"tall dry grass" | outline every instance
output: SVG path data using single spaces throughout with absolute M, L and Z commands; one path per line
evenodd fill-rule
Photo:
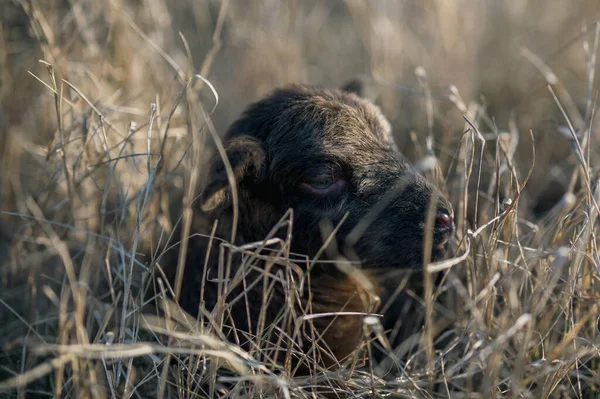
M 600 6 L 595 2 L 448 1 L 394 2 L 243 1 L 85 0 L 5 1 L 0 4 L 2 19 L 0 27 L 0 155 L 0 321 L 0 392 L 7 397 L 289 397 L 314 397 L 329 389 L 350 397 L 596 397 L 600 390 L 598 311 L 600 272 L 596 233 L 600 202 L 597 169 L 599 131 L 594 119 L 598 101 L 597 64 Z M 439 266 L 442 283 L 428 289 L 423 300 L 426 324 L 417 338 L 381 364 L 318 373 L 309 377 L 287 379 L 283 367 L 260 358 L 261 347 L 249 355 L 219 338 L 218 330 L 188 323 L 169 306 L 166 317 L 141 317 L 142 308 L 150 303 L 149 287 L 159 249 L 202 184 L 214 134 L 221 134 L 247 104 L 286 82 L 304 82 L 335 87 L 358 75 L 365 76 L 369 91 L 392 122 L 400 148 L 416 163 L 434 156 L 457 213 L 458 231 L 453 261 Z M 181 331 L 174 328 L 171 318 L 179 318 Z

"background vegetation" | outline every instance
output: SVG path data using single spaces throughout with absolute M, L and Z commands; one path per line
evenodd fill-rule
M 599 129 L 594 121 L 598 97 L 597 77 L 600 5 L 596 0 L 564 1 L 447 1 L 177 0 L 1 0 L 0 41 L 0 394 L 9 397 L 314 397 L 329 389 L 346 396 L 441 397 L 599 397 L 600 387 L 598 312 L 600 280 L 597 228 L 600 201 L 598 179 Z M 442 283 L 424 301 L 430 311 L 420 338 L 397 363 L 400 371 L 391 376 L 382 364 L 372 368 L 349 368 L 305 378 L 287 379 L 279 365 L 249 361 L 253 357 L 221 341 L 216 331 L 198 328 L 183 335 L 155 318 L 140 322 L 140 309 L 148 300 L 142 289 L 153 271 L 156 249 L 177 222 L 186 192 L 193 193 L 201 186 L 213 140 L 210 131 L 221 135 L 246 105 L 289 81 L 336 87 L 357 76 L 365 78 L 368 91 L 391 121 L 400 147 L 415 163 L 434 156 L 457 214 L 456 264 L 443 270 Z M 441 317 L 452 321 L 441 338 L 433 334 Z

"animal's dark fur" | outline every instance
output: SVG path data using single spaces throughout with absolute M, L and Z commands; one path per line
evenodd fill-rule
M 432 184 L 412 170 L 399 152 L 392 138 L 389 123 L 375 105 L 353 93 L 295 85 L 278 90 L 250 107 L 231 127 L 226 137 L 225 145 L 238 192 L 239 220 L 235 241 L 237 245 L 263 240 L 288 209 L 293 208 L 293 233 L 291 252 L 314 257 L 324 243 L 318 223 L 326 219 L 335 227 L 346 217 L 337 234 L 334 247 L 351 260 L 360 260 L 360 268 L 369 276 L 371 270 L 418 269 L 422 267 L 426 212 L 432 199 L 439 214 L 452 215 L 451 205 Z M 300 304 L 310 313 L 349 311 L 361 312 L 370 311 L 366 293 L 373 284 L 375 293 L 384 295 L 394 288 L 391 279 L 383 284 L 375 277 L 367 281 L 359 273 L 351 275 L 331 265 L 318 264 L 311 270 L 309 284 L 296 297 L 289 300 L 290 284 L 298 284 L 306 268 L 302 263 L 293 283 L 280 265 L 242 264 L 241 257 L 233 257 L 229 275 L 217 279 L 219 248 L 214 244 L 204 271 L 209 238 L 194 236 L 189 241 L 180 304 L 188 312 L 197 317 L 200 304 L 214 315 L 225 314 L 225 325 L 234 325 L 238 334 L 223 329 L 228 336 L 250 348 L 262 341 L 252 335 L 276 322 L 284 334 L 275 329 L 269 337 L 271 341 L 292 335 L 297 320 L 277 320 L 282 309 Z M 193 220 L 192 233 L 210 234 L 214 221 L 218 220 L 217 237 L 228 239 L 231 233 L 233 209 L 232 197 L 224 162 L 216 158 Z M 330 365 L 350 354 L 360 343 L 362 336 L 362 321 L 360 316 L 338 316 L 313 319 L 318 334 L 325 334 L 320 344 L 330 350 L 320 356 L 324 365 Z M 452 219 L 445 223 L 435 225 L 432 256 L 435 260 L 441 256 L 445 242 L 453 230 Z M 172 283 L 177 263 L 177 249 L 173 248 L 160 261 Z M 361 235 L 354 230 L 362 220 L 369 220 Z M 304 350 L 311 332 L 303 328 Z M 227 296 L 225 305 L 217 299 L 226 292 Z M 333 251 L 326 251 L 320 259 L 328 259 Z M 265 268 L 272 279 L 263 279 Z M 283 230 L 277 236 L 285 237 Z

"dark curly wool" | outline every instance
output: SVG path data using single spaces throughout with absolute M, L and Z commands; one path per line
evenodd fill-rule
M 343 220 L 331 250 L 322 252 L 321 260 L 326 260 L 338 253 L 351 260 L 361 261 L 355 266 L 364 273 L 347 273 L 330 262 L 316 263 L 303 289 L 290 299 L 290 284 L 298 285 L 307 268 L 307 262 L 296 262 L 299 269 L 291 283 L 283 262 L 273 264 L 267 260 L 269 252 L 263 249 L 264 261 L 243 262 L 240 254 L 232 258 L 228 276 L 218 276 L 220 240 L 213 243 L 205 270 L 209 238 L 193 234 L 189 241 L 180 301 L 181 307 L 194 316 L 201 317 L 200 306 L 213 315 L 222 315 L 223 331 L 228 338 L 248 349 L 271 341 L 275 357 L 283 360 L 288 353 L 279 354 L 275 348 L 293 340 L 299 349 L 306 350 L 316 338 L 322 351 L 308 355 L 328 366 L 336 364 L 359 346 L 363 338 L 362 316 L 319 317 L 313 320 L 316 331 L 298 326 L 292 315 L 345 311 L 364 312 L 373 310 L 365 293 L 370 291 L 386 299 L 400 282 L 376 277 L 388 270 L 417 270 L 411 284 L 421 279 L 426 216 L 430 201 L 436 201 L 432 254 L 433 260 L 440 258 L 453 229 L 452 206 L 431 183 L 411 169 L 393 141 L 388 122 L 375 105 L 352 92 L 295 85 L 277 90 L 264 99 L 251 105 L 231 127 L 225 139 L 225 146 L 234 174 L 238 194 L 239 216 L 235 245 L 263 240 L 287 211 L 293 209 L 291 252 L 313 258 L 324 244 L 320 223 L 325 220 L 336 226 Z M 223 162 L 218 157 L 213 163 L 208 181 L 194 214 L 192 232 L 210 236 L 214 221 L 218 220 L 216 237 L 229 241 L 232 225 L 233 205 L 230 186 Z M 173 245 L 160 262 L 172 283 L 175 277 L 178 247 Z M 385 327 L 393 328 L 408 296 L 402 294 L 389 309 L 384 320 Z M 284 312 L 297 304 L 301 312 Z M 285 238 L 287 233 L 282 228 L 275 236 Z M 407 324 L 419 323 L 419 316 L 415 315 Z M 222 268 L 228 265 L 226 255 L 221 261 Z M 301 330 L 299 339 L 293 334 Z

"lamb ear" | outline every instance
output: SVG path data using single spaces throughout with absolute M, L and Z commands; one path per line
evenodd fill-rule
M 341 88 L 342 91 L 353 93 L 361 97 L 363 96 L 365 89 L 365 85 L 364 78 L 357 76 L 347 81 Z
M 265 153 L 260 142 L 251 136 L 243 135 L 234 138 L 227 142 L 225 146 L 227 157 L 231 165 L 234 179 L 237 185 L 244 177 L 253 174 L 256 176 L 261 176 L 265 158 Z M 201 199 L 201 209 L 206 212 L 211 211 L 226 204 L 229 200 L 231 191 L 226 169 L 223 160 L 218 156 L 212 163 L 207 185 L 202 192 Z
M 341 88 L 341 90 L 347 92 L 355 94 L 360 97 L 371 101 L 375 102 L 379 94 L 379 90 L 372 84 L 369 83 L 373 81 L 369 77 L 361 75 L 358 75 L 351 79 L 346 82 Z

